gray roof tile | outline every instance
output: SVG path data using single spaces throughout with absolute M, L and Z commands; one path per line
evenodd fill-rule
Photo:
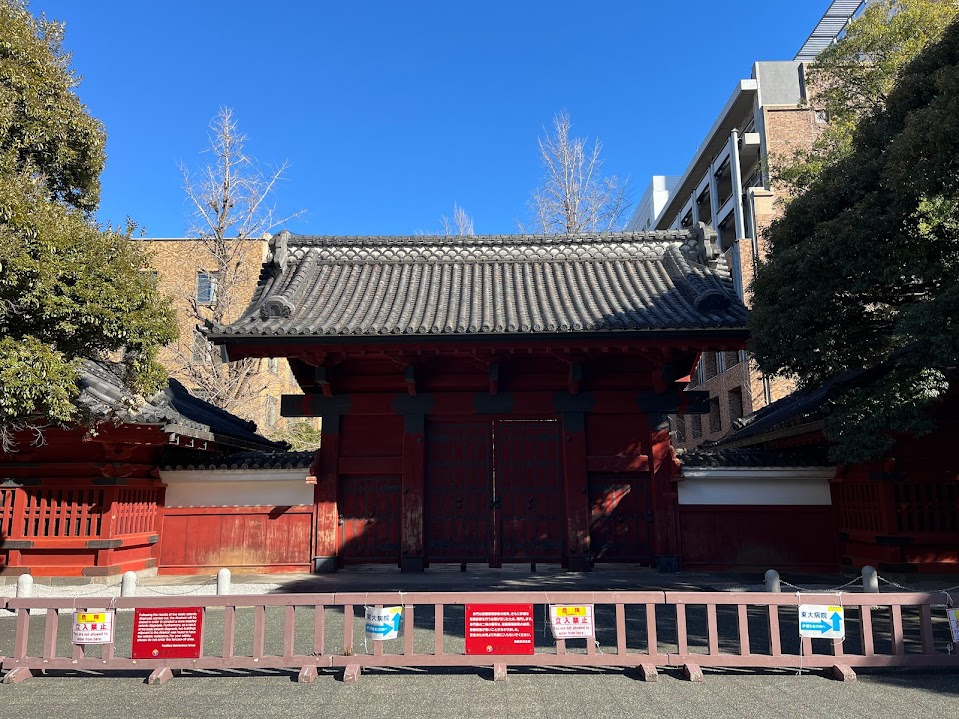
M 250 308 L 232 325 L 214 327 L 210 335 L 221 340 L 241 336 L 289 336 L 322 337 L 547 334 L 582 332 L 638 332 L 656 330 L 745 329 L 747 310 L 735 294 L 730 275 L 715 244 L 715 233 L 706 227 L 692 230 L 574 235 L 439 237 L 311 237 L 281 233 L 271 240 L 271 250 Z

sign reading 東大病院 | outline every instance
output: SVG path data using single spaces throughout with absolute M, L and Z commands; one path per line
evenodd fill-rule
M 844 610 L 842 606 L 816 605 L 808 605 L 804 604 L 799 606 L 799 632 L 801 637 L 836 639 L 845 639 Z
M 398 637 L 402 621 L 403 608 L 399 606 L 379 608 L 366 607 L 365 614 L 365 631 L 367 639 L 380 640 L 393 639 Z

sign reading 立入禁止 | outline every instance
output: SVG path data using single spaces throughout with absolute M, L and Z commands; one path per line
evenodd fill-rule
M 959 608 L 949 608 L 946 610 L 950 626 L 951 634 L 953 643 L 959 644 Z
M 366 607 L 365 616 L 365 631 L 367 639 L 382 640 L 397 638 L 401 625 L 403 608 L 399 606 L 379 608 Z
M 837 639 L 844 639 L 845 635 L 844 616 L 844 609 L 840 606 L 816 605 L 808 605 L 804 604 L 799 606 L 799 632 L 801 637 Z
M 465 604 L 465 654 L 504 655 L 530 655 L 534 653 L 534 617 L 532 604 Z
M 550 625 L 553 637 L 557 639 L 580 638 L 589 638 L 594 636 L 593 605 L 550 605 L 549 609 L 550 617 Z
M 77 612 L 74 616 L 72 639 L 73 644 L 83 645 L 106 644 L 112 644 L 114 640 L 114 611 L 105 611 L 103 612 Z

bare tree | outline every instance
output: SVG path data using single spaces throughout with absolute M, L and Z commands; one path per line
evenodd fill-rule
M 265 169 L 244 151 L 246 136 L 239 131 L 232 109 L 223 107 L 211 122 L 210 145 L 206 151 L 211 155 L 210 161 L 196 174 L 184 163 L 180 163 L 186 197 L 193 209 L 189 233 L 197 238 L 202 249 L 204 268 L 202 293 L 189 286 L 182 294 L 194 324 L 208 322 L 222 323 L 234 320 L 245 307 L 248 300 L 250 264 L 243 261 L 248 241 L 260 237 L 302 213 L 278 215 L 272 202 L 274 189 L 288 168 L 288 163 Z M 244 405 L 264 390 L 269 380 L 260 372 L 260 359 L 247 359 L 229 363 L 222 362 L 217 349 L 202 336 L 195 335 L 191 346 L 176 349 L 177 374 L 204 394 L 209 401 L 228 411 L 243 414 Z
M 608 231 L 619 229 L 624 223 L 630 204 L 627 181 L 620 183 L 616 176 L 602 177 L 601 143 L 597 138 L 590 149 L 587 138 L 570 137 L 571 123 L 569 114 L 563 111 L 554 116 L 552 133 L 538 139 L 540 157 L 545 173 L 543 185 L 532 193 L 530 204 L 537 228 L 544 233 L 560 233 L 573 234 L 585 232 Z
M 474 234 L 474 225 L 473 218 L 461 207 L 454 203 L 452 217 L 441 215 L 441 222 L 446 236 L 470 236 Z

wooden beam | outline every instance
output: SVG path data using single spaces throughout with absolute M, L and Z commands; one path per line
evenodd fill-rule
M 327 375 L 327 367 L 321 366 L 316 368 L 314 375 L 317 386 L 321 389 L 322 393 L 325 397 L 332 397 L 333 395 L 332 388 Z
M 407 391 L 410 396 L 417 396 L 415 369 L 414 366 L 407 364 L 404 369 L 404 380 L 407 387 Z
M 489 364 L 488 372 L 489 388 L 490 394 L 497 395 L 498 390 L 500 367 L 499 363 L 493 362 Z

